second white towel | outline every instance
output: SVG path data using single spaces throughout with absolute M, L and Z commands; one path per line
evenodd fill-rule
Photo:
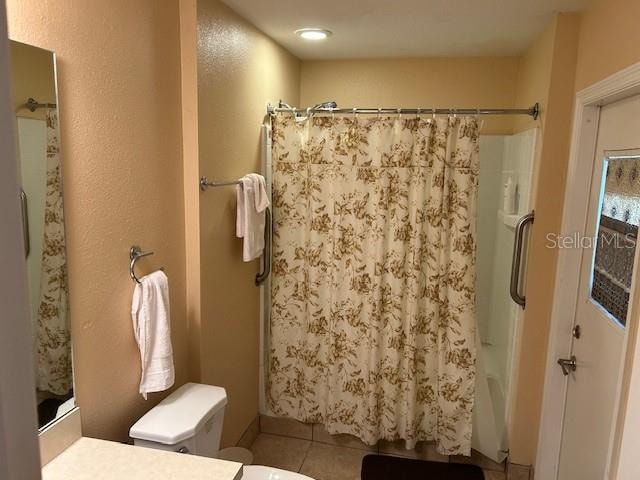
M 262 255 L 265 245 L 264 239 L 265 223 L 265 213 L 270 204 L 267 193 L 265 178 L 261 175 L 252 173 L 240 178 L 240 184 L 236 187 L 237 205 L 236 234 L 238 238 L 243 238 L 243 260 L 246 262 L 254 260 Z
M 172 350 L 170 326 L 170 313 L 168 279 L 164 272 L 157 271 L 141 278 L 140 283 L 135 286 L 132 304 L 132 318 L 135 338 L 140 350 L 142 372 L 139 391 L 146 400 L 147 393 L 163 391 L 171 387 L 175 380 L 175 375 Z

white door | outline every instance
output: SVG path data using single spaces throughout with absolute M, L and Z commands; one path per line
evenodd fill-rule
M 607 470 L 614 429 L 624 355 L 629 324 L 637 319 L 627 319 L 636 255 L 635 241 L 640 221 L 640 95 L 604 106 L 601 110 L 588 213 L 584 237 L 572 237 L 578 248 L 583 248 L 572 352 L 566 357 L 564 368 L 567 374 L 568 386 L 563 427 L 558 480 L 603 480 L 608 478 Z

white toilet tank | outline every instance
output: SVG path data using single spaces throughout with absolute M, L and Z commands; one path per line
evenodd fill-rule
M 221 387 L 192 383 L 187 383 L 168 396 L 135 423 L 130 430 L 130 435 L 134 440 L 134 445 L 139 446 L 192 454 L 207 457 L 215 457 L 219 449 L 223 425 L 224 409 L 227 402 L 226 390 Z

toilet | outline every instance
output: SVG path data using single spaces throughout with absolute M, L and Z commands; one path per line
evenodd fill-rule
M 130 435 L 136 446 L 151 448 L 214 458 L 218 457 L 223 424 L 224 410 L 227 403 L 226 391 L 222 387 L 193 383 L 187 383 L 168 396 L 135 423 L 130 430 Z M 242 480 L 313 480 L 313 478 L 293 472 L 265 466 L 244 465 Z M 228 455 L 220 455 L 226 459 Z

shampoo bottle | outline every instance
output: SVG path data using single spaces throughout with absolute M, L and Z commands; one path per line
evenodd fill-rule
M 515 189 L 515 185 L 511 177 L 508 177 L 507 181 L 504 186 L 503 209 L 504 215 L 511 215 L 515 213 L 515 198 L 516 194 Z

